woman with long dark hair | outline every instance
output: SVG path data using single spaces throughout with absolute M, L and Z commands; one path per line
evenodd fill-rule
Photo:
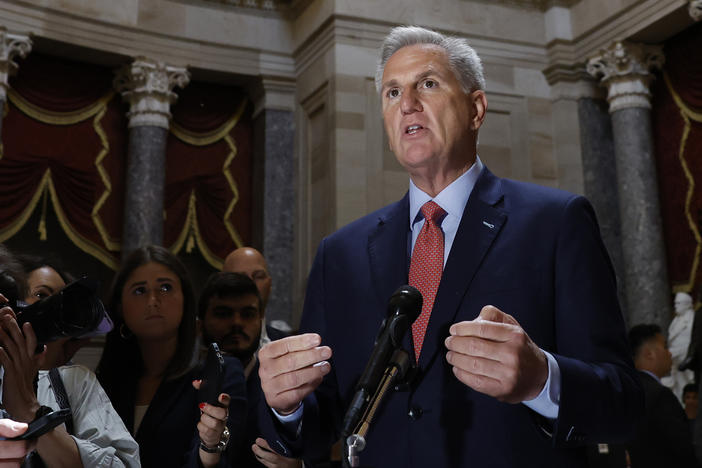
M 142 465 L 146 467 L 211 466 L 229 466 L 238 445 L 242 441 L 246 412 L 245 381 L 241 365 L 236 359 L 226 359 L 223 393 L 219 397 L 220 407 L 200 402 L 196 388 L 202 372 L 198 363 L 195 298 L 187 272 L 181 262 L 164 247 L 148 246 L 138 249 L 128 256 L 114 279 L 108 305 L 116 327 L 107 336 L 104 352 L 97 370 L 98 377 L 117 411 L 139 444 Z

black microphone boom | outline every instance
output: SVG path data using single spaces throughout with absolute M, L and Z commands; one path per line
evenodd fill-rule
M 388 314 L 382 324 L 372 352 L 364 371 L 357 384 L 355 394 L 344 418 L 342 432 L 343 437 L 349 436 L 358 423 L 370 398 L 375 392 L 379 384 L 395 350 L 401 348 L 404 335 L 420 314 L 422 306 L 422 294 L 415 288 L 407 284 L 397 289 L 390 298 L 388 309 Z

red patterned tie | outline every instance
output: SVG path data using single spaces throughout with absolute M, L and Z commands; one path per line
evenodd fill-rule
M 428 201 L 422 206 L 421 211 L 426 220 L 417 238 L 412 255 L 409 274 L 409 284 L 415 287 L 422 293 L 423 299 L 422 312 L 412 326 L 412 333 L 416 359 L 419 360 L 425 334 L 439 285 L 443 269 L 444 245 L 444 236 L 439 225 L 445 212 L 439 205 L 432 201 Z

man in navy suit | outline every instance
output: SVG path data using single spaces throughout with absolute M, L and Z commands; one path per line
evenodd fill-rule
M 338 437 L 342 418 L 369 356 L 390 295 L 401 284 L 416 283 L 430 307 L 419 318 L 427 324 L 404 339 L 418 366 L 417 374 L 407 386 L 391 392 L 376 415 L 359 458 L 365 467 L 523 467 L 584 466 L 586 444 L 623 441 L 632 435 L 635 419 L 642 406 L 642 393 L 627 347 L 623 321 L 617 302 L 615 277 L 590 204 L 579 195 L 495 177 L 477 157 L 477 139 L 487 108 L 481 61 L 466 41 L 416 27 L 395 28 L 384 41 L 376 81 L 391 149 L 410 176 L 410 190 L 402 200 L 349 224 L 321 242 L 310 274 L 301 328 L 306 333 L 270 343 L 260 351 L 260 376 L 266 404 L 261 409 L 269 444 L 283 454 L 302 455 L 312 466 Z M 438 268 L 438 274 L 417 275 L 418 264 Z

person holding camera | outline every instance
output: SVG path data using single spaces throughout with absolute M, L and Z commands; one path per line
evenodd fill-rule
M 62 408 L 67 408 L 72 412 L 65 424 L 55 428 L 37 438 L 36 449 L 25 461 L 24 466 L 73 467 L 90 466 L 139 467 L 138 446 L 127 430 L 91 371 L 81 366 L 65 365 L 78 348 L 72 345 L 66 346 L 69 340 L 65 339 L 48 343 L 41 354 L 35 354 L 37 339 L 30 322 L 18 327 L 15 312 L 9 307 L 4 307 L 0 314 L 0 340 L 4 348 L 0 355 L 0 362 L 4 368 L 3 403 L 7 412 L 14 418 L 20 421 L 29 422 Z M 27 276 L 23 279 L 16 273 L 18 280 L 15 284 L 22 284 L 26 291 L 13 291 L 9 294 L 24 298 L 24 303 L 33 304 L 43 298 L 58 292 L 65 286 L 64 276 L 46 262 L 36 259 L 29 263 L 26 257 L 20 264 L 26 269 Z M 36 372 L 40 368 L 52 370 Z
M 115 322 L 115 329 L 107 335 L 105 348 L 97 370 L 98 377 L 121 417 L 139 444 L 142 466 L 147 467 L 192 467 L 229 466 L 242 442 L 246 418 L 246 395 L 244 374 L 240 363 L 234 359 L 225 359 L 223 382 L 217 405 L 205 403 L 197 390 L 203 377 L 197 361 L 195 297 L 186 270 L 180 261 L 164 247 L 146 246 L 134 251 L 125 259 L 113 282 L 108 307 Z

